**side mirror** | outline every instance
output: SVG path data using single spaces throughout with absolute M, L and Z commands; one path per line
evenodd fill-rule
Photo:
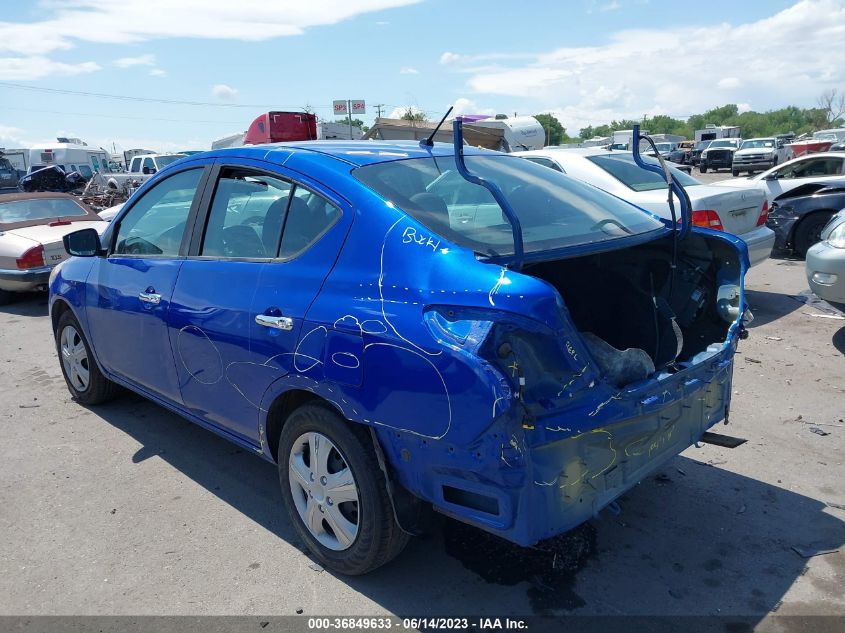
M 779 178 L 779 174 L 777 172 L 773 172 L 767 175 L 762 179 L 767 180 L 776 180 Z
M 68 234 L 63 237 L 63 242 L 66 252 L 72 256 L 83 257 L 93 257 L 102 253 L 102 249 L 98 232 L 93 227 L 76 231 Z

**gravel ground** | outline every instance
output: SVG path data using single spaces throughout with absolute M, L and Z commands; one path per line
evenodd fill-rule
M 430 614 L 527 615 L 536 613 L 649 614 L 845 614 L 845 467 L 845 321 L 820 317 L 824 307 L 804 304 L 798 294 L 807 289 L 802 262 L 774 258 L 748 274 L 748 297 L 757 317 L 737 354 L 731 424 L 714 430 L 749 439 L 740 448 L 690 447 L 657 476 L 643 482 L 620 501 L 621 515 L 604 512 L 588 525 L 532 551 L 520 550 L 442 519 L 427 538 L 414 539 L 400 559 L 366 577 L 344 578 L 322 570 L 305 555 L 282 509 L 275 467 L 156 406 L 130 394 L 106 406 L 88 409 L 71 402 L 55 356 L 44 296 L 32 296 L 0 309 L 0 433 L 0 614 L 296 614 Z M 831 549 L 840 551 L 804 558 L 793 547 L 808 555 Z

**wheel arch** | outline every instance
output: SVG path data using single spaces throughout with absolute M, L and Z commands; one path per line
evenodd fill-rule
M 264 427 L 264 434 L 269 452 L 273 462 L 278 463 L 278 450 L 281 431 L 291 414 L 298 408 L 307 403 L 322 403 L 343 414 L 334 404 L 312 391 L 294 388 L 285 391 L 275 396 L 267 411 Z

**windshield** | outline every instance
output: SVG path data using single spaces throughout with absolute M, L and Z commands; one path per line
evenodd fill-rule
M 741 149 L 773 148 L 775 144 L 773 139 L 753 139 L 744 141 L 739 148 Z
M 664 226 L 659 220 L 634 206 L 591 186 L 536 163 L 511 156 L 468 156 L 465 161 L 470 172 L 498 185 L 518 217 L 522 228 L 525 253 L 537 252 L 575 245 L 601 242 L 659 229 Z M 352 172 L 358 180 L 441 236 L 476 252 L 488 255 L 510 255 L 514 253 L 512 229 L 501 208 L 487 189 L 464 179 L 457 171 L 454 156 L 417 158 L 375 164 L 357 168 Z
M 709 146 L 712 141 L 707 140 L 709 141 L 702 141 L 696 144 L 695 147 L 696 150 L 701 150 L 705 149 Z
M 655 145 L 658 151 L 661 152 L 669 152 L 673 150 L 673 144 L 671 143 L 656 143 Z
M 87 216 L 86 210 L 70 199 L 64 198 L 37 198 L 35 199 L 0 202 L 0 224 L 7 224 L 52 218 L 78 216 Z
M 813 135 L 814 140 L 838 140 L 837 135 L 831 132 L 818 132 Z
M 160 169 L 161 168 L 183 158 L 187 156 L 180 154 L 176 155 L 159 156 L 155 159 Z
M 589 160 L 634 191 L 648 191 L 667 188 L 667 184 L 660 175 L 637 166 L 631 154 L 617 155 L 595 155 L 585 157 Z M 700 185 L 698 181 L 683 172 L 670 166 L 669 168 L 673 178 L 680 184 L 685 187 Z M 648 157 L 642 157 L 644 162 L 655 164 L 659 164 L 656 159 Z
M 715 140 L 710 143 L 708 149 L 723 147 L 736 147 L 738 141 L 734 140 Z

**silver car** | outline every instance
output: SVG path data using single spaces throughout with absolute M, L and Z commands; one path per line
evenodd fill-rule
M 816 295 L 832 304 L 839 309 L 845 311 L 845 209 L 835 215 L 821 232 L 821 240 L 807 251 L 806 258 L 806 273 L 810 288 Z
M 524 158 L 564 173 L 593 185 L 666 219 L 670 218 L 666 184 L 662 177 L 637 166 L 630 152 L 610 151 L 599 148 L 581 148 L 577 149 L 549 149 L 514 153 Z M 699 226 L 731 233 L 743 239 L 747 244 L 750 264 L 754 266 L 769 258 L 775 241 L 775 233 L 765 226 L 769 206 L 760 190 L 735 190 L 703 184 L 694 178 L 670 166 L 674 178 L 684 186 L 692 204 L 692 224 Z M 646 158 L 650 162 L 656 159 Z
M 94 228 L 100 233 L 109 225 L 82 203 L 72 196 L 60 193 L 12 193 L 0 195 L 0 305 L 8 303 L 16 292 L 25 292 L 46 289 L 51 270 L 67 256 L 63 244 L 64 235 L 85 228 Z

